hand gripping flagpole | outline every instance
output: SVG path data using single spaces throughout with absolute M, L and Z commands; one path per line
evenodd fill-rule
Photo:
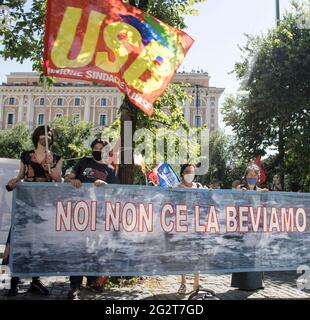
M 43 87 L 44 97 L 45 115 L 44 123 L 45 135 L 46 152 L 46 156 L 48 159 L 49 153 L 48 134 L 47 125 L 47 93 L 46 95 L 47 89 L 47 81 L 46 76 L 43 76 Z M 51 166 L 49 160 L 48 162 L 48 171 L 51 176 Z

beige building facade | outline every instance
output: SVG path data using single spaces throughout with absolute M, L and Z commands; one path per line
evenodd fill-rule
M 8 129 L 12 128 L 17 124 L 23 122 L 31 129 L 50 121 L 59 116 L 72 116 L 76 117 L 77 121 L 82 120 L 93 122 L 95 127 L 104 127 L 112 124 L 116 117 L 124 96 L 117 88 L 107 86 L 100 84 L 86 82 L 69 79 L 58 79 L 52 88 L 45 93 L 39 83 L 39 77 L 37 73 L 31 72 L 15 72 L 7 75 L 7 81 L 0 86 L 0 129 Z M 173 80 L 176 83 L 188 83 L 191 85 L 184 88 L 193 98 L 191 102 L 184 106 L 183 111 L 185 119 L 191 127 L 201 126 L 207 124 L 211 131 L 218 128 L 219 100 L 224 90 L 223 88 L 210 87 L 209 83 L 210 79 L 208 73 L 201 71 L 188 73 L 185 72 L 176 74 Z

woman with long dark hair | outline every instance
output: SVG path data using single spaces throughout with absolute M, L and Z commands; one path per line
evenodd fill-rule
M 48 151 L 47 153 L 46 142 L 48 140 L 48 149 L 53 145 L 53 133 L 51 128 L 47 126 L 47 140 L 45 136 L 45 126 L 40 126 L 34 130 L 32 137 L 33 144 L 35 148 L 34 150 L 22 152 L 21 157 L 19 173 L 17 177 L 9 181 L 8 184 L 9 188 L 14 189 L 19 182 L 62 182 L 62 161 L 60 156 Z M 43 284 L 38 277 L 33 277 L 31 282 L 29 291 L 43 295 L 48 295 L 49 291 Z M 11 287 L 7 295 L 10 296 L 16 296 L 18 293 L 18 289 L 19 277 L 12 277 L 11 282 Z M 11 231 L 10 231 L 6 245 L 2 265 L 9 265 L 9 252 Z

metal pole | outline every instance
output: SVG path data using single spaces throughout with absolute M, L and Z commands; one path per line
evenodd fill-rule
M 44 99 L 45 110 L 44 123 L 45 134 L 46 152 L 46 157 L 48 157 L 49 153 L 48 137 L 47 122 L 47 93 L 46 95 L 47 87 L 47 81 L 46 76 L 43 77 L 43 81 Z M 48 171 L 50 175 L 51 173 L 51 167 L 49 162 L 48 164 Z
M 278 26 L 280 22 L 280 0 L 276 0 L 276 20 Z

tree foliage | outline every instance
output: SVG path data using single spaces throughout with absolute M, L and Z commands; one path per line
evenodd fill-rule
M 43 45 L 44 25 L 46 0 L 35 0 L 31 1 L 21 0 L 9 0 L 5 3 L 10 7 L 12 16 L 14 21 L 9 28 L 0 31 L 0 35 L 2 39 L 3 48 L 0 53 L 4 59 L 15 59 L 21 63 L 26 59 L 30 59 L 33 64 L 33 70 L 41 72 L 43 52 Z M 141 110 L 136 110 L 136 129 L 145 128 L 155 133 L 165 128 L 167 135 L 173 135 L 178 128 L 183 128 L 189 132 L 189 128 L 184 119 L 182 108 L 189 98 L 185 91 L 178 85 L 174 84 L 170 84 L 165 92 L 155 105 L 155 110 L 153 116 L 149 118 Z M 195 15 L 199 13 L 193 8 L 196 4 L 205 2 L 205 0 L 129 0 L 125 2 L 137 7 L 174 27 L 181 29 L 186 27 L 184 19 L 188 15 Z M 71 128 L 65 133 L 62 120 L 58 119 L 52 124 L 56 126 L 56 150 L 66 158 L 71 158 L 85 152 L 77 140 L 78 139 L 83 139 L 84 135 L 75 135 Z M 120 132 L 120 121 L 119 116 L 109 130 L 103 133 L 97 132 L 96 135 L 109 135 L 112 128 L 114 137 Z M 198 150 L 199 146 L 194 144 L 193 148 Z M 57 134 L 58 130 L 61 134 Z
M 89 122 L 83 121 L 78 122 L 72 117 L 66 117 L 62 116 L 54 119 L 51 124 L 54 134 L 54 144 L 51 150 L 61 155 L 64 160 L 63 170 L 65 173 L 65 170 L 72 167 L 77 161 L 77 159 L 85 156 L 90 155 L 90 140 L 93 136 L 93 124 Z
M 293 172 L 293 167 L 299 168 L 295 171 L 300 172 L 299 179 L 304 180 L 309 180 L 310 170 L 310 155 L 309 151 L 310 137 L 310 57 L 309 53 L 310 41 L 310 29 L 300 27 L 300 17 L 306 14 L 305 7 L 293 1 L 293 9 L 285 14 L 278 26 L 262 36 L 248 36 L 247 44 L 241 49 L 243 54 L 242 61 L 235 64 L 234 71 L 240 82 L 241 90 L 237 96 L 229 96 L 224 103 L 223 111 L 225 123 L 231 127 L 235 133 L 241 156 L 247 159 L 253 159 L 258 154 L 266 154 L 268 147 L 276 147 L 277 155 L 273 162 L 273 169 L 282 176 L 289 171 Z M 308 9 L 310 6 L 310 2 L 308 1 Z
M 80 122 L 76 122 L 72 117 L 58 117 L 50 124 L 53 129 L 54 137 L 54 143 L 52 147 L 52 151 L 62 156 L 64 162 L 63 167 L 63 171 L 73 166 L 77 162 L 77 158 L 80 158 L 90 154 L 90 150 L 89 143 L 93 136 L 93 125 L 84 121 Z M 3 158 L 19 159 L 22 151 L 35 149 L 31 139 L 32 131 L 26 127 L 23 123 L 16 125 L 13 129 L 1 130 L 0 133 L 0 157 Z
M 33 147 L 31 139 L 31 132 L 25 125 L 21 123 L 16 126 L 12 129 L 2 130 L 0 132 L 0 157 L 3 158 L 19 159 L 22 151 L 27 150 L 31 150 Z

